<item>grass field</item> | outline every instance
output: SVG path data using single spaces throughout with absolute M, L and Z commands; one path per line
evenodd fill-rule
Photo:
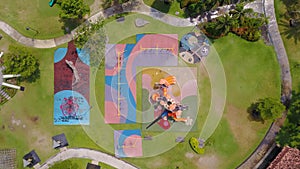
M 198 137 L 200 132 L 192 132 L 188 134 L 184 143 L 179 144 L 163 154 L 148 158 L 125 158 L 125 160 L 141 168 L 183 168 L 234 168 L 246 158 L 252 152 L 262 139 L 269 126 L 269 122 L 264 124 L 248 120 L 246 110 L 250 104 L 259 98 L 269 97 L 280 98 L 280 82 L 279 67 L 272 47 L 265 46 L 262 41 L 250 43 L 230 33 L 228 36 L 217 40 L 213 43 L 223 63 L 227 80 L 227 102 L 223 117 L 216 131 L 208 141 L 205 155 L 198 155 L 193 152 L 188 143 L 188 139 L 192 136 Z M 23 84 L 26 88 L 26 92 L 18 92 L 16 96 L 2 107 L 0 113 L 1 118 L 0 122 L 1 130 L 0 134 L 1 148 L 17 148 L 18 169 L 22 164 L 22 156 L 34 148 L 41 158 L 42 162 L 57 152 L 51 148 L 51 136 L 65 132 L 71 147 L 84 147 L 105 151 L 96 144 L 103 141 L 105 146 L 113 146 L 112 136 L 111 132 L 113 128 L 120 129 L 137 128 L 141 124 L 123 126 L 119 125 L 110 126 L 103 124 L 99 110 L 103 110 L 104 72 L 102 68 L 96 75 L 95 82 L 91 84 L 91 97 L 96 96 L 97 100 L 90 103 L 94 106 L 98 103 L 99 107 L 92 108 L 91 121 L 95 126 L 53 126 L 53 56 L 55 49 L 29 49 L 40 59 L 41 79 L 31 84 Z M 180 37 L 192 28 L 174 28 L 142 15 L 131 15 L 126 17 L 124 23 L 111 22 L 107 27 L 110 43 L 123 42 L 132 42 L 132 34 L 137 33 L 178 33 Z M 202 127 L 210 105 L 210 82 L 204 66 L 199 66 L 199 82 L 200 90 L 205 92 L 200 94 L 201 100 L 201 105 L 198 118 L 198 127 Z M 134 21 L 137 17 L 146 19 L 152 23 L 142 28 L 134 28 Z M 4 39 L 0 41 L 0 47 L 6 48 L 11 43 L 15 43 L 5 35 Z M 12 124 L 13 119 L 22 121 L 19 126 Z M 77 165 L 83 166 L 83 162 L 76 160 Z M 96 135 L 97 139 L 91 139 L 88 135 Z M 128 41 L 123 39 L 129 37 Z M 111 152 L 110 148 L 105 150 Z
M 299 32 L 298 30 L 298 34 L 293 28 L 289 27 L 289 21 L 288 19 L 284 17 L 284 13 L 287 11 L 286 7 L 282 1 L 283 0 L 275 0 L 275 5 L 276 15 L 280 33 L 289 59 L 291 73 L 292 75 L 292 84 L 293 90 L 298 91 L 300 91 L 300 52 L 299 47 L 300 41 Z
M 0 20 L 4 21 L 14 28 L 23 35 L 29 37 L 33 37 L 37 38 L 44 39 L 52 38 L 61 36 L 64 34 L 63 23 L 59 21 L 59 10 L 57 5 L 52 6 L 54 7 L 49 7 L 48 0 L 25 0 L 19 1 L 5 0 L 1 0 L 0 7 Z M 85 0 L 86 3 L 90 5 L 95 1 L 93 0 Z M 27 27 L 33 28 L 29 30 L 26 30 L 26 26 Z

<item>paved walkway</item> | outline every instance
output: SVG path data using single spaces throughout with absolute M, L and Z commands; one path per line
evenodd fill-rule
M 291 98 L 292 85 L 292 81 L 290 71 L 288 59 L 280 33 L 278 27 L 275 15 L 274 0 L 263 0 L 262 2 L 265 15 L 269 18 L 269 22 L 268 29 L 269 34 L 277 55 L 278 62 L 280 66 L 281 70 L 281 96 L 282 94 L 281 101 L 287 105 Z M 250 169 L 254 168 L 257 163 L 264 157 L 269 149 L 275 142 L 276 133 L 280 130 L 280 120 L 277 120 L 270 128 L 265 137 L 257 148 L 238 168 L 239 169 Z M 284 112 L 283 117 L 285 116 L 286 112 Z
M 120 169 L 136 169 L 138 168 L 130 164 L 115 157 L 102 152 L 88 149 L 82 148 L 71 148 L 64 151 L 60 152 L 54 156 L 53 156 L 49 159 L 43 164 L 38 168 L 41 169 L 47 169 L 52 165 L 53 165 L 58 162 L 66 160 L 72 158 L 82 158 L 100 162 L 105 163 L 113 167 Z
M 44 40 L 36 39 L 29 38 L 22 35 L 8 24 L 0 20 L 0 29 L 2 30 L 11 37 L 18 42 L 24 45 L 36 48 L 52 48 L 66 43 L 72 40 L 73 39 L 76 32 L 76 29 L 74 30 L 69 34 L 56 38 Z M 129 1 L 129 2 L 122 5 L 123 9 L 124 9 L 123 12 L 134 12 L 139 13 L 150 16 L 165 23 L 169 24 L 173 26 L 182 27 L 194 26 L 196 24 L 190 22 L 189 19 L 185 19 L 163 13 L 144 4 L 143 1 L 139 0 L 135 0 L 133 1 Z M 107 9 L 103 11 L 100 11 L 92 16 L 88 19 L 89 21 L 93 22 L 95 21 L 100 17 L 106 18 L 115 14 L 116 9 L 113 7 Z

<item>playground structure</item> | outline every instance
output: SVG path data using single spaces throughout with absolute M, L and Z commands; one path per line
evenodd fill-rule
M 49 6 L 52 7 L 53 7 L 53 6 L 56 2 L 56 0 L 50 0 L 49 2 Z
M 180 46 L 179 51 L 180 49 L 179 55 L 185 62 L 193 64 L 196 63 L 200 62 L 202 58 L 208 56 L 210 49 L 209 41 L 206 36 L 199 32 L 191 32 L 189 33 L 184 35 L 180 41 Z
M 160 79 L 159 83 L 155 83 L 154 88 L 155 90 L 156 88 L 156 92 L 151 95 L 150 98 L 151 101 L 154 106 L 159 109 L 163 109 L 162 113 L 151 123 L 145 128 L 147 129 L 160 120 L 160 119 L 167 120 L 174 122 L 184 122 L 188 125 L 192 125 L 192 119 L 188 118 L 182 118 L 182 113 L 183 111 L 188 109 L 188 106 L 183 105 L 175 101 L 171 96 L 167 94 L 167 91 L 170 85 L 172 85 L 176 84 L 176 78 L 173 76 L 169 76 L 163 79 Z

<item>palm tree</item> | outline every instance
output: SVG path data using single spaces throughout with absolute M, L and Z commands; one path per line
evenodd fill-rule
M 231 18 L 227 13 L 226 15 L 219 17 L 216 19 L 218 25 L 217 25 L 216 29 L 223 32 L 225 34 L 227 34 L 230 30 L 234 22 L 233 23 L 233 19 L 231 19 Z

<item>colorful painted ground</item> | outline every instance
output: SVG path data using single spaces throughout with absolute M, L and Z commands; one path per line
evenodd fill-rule
M 136 123 L 136 83 L 137 67 L 146 66 L 177 66 L 178 42 L 178 37 L 174 34 L 140 34 L 136 36 L 136 44 L 111 44 L 106 46 L 105 73 L 105 123 Z
M 197 73 L 197 68 L 189 67 L 153 67 L 149 68 L 144 68 L 142 71 L 142 95 L 143 99 L 142 103 L 143 113 L 143 130 L 152 131 L 166 131 L 164 130 L 173 131 L 186 131 L 195 130 L 195 124 L 198 111 L 198 101 L 199 103 L 198 96 Z M 154 84 L 163 78 L 164 78 L 171 75 L 176 77 L 176 84 L 168 88 L 168 95 L 178 103 L 180 103 L 183 105 L 188 106 L 188 110 L 184 110 L 182 117 L 187 118 L 193 119 L 192 124 L 186 125 L 185 123 L 181 122 L 170 124 L 170 121 L 162 119 L 160 120 L 154 125 L 147 129 L 144 128 L 164 111 L 162 109 L 154 108 L 155 106 L 151 104 L 150 97 L 153 94 L 150 94 L 157 91 L 153 89 Z
M 141 131 L 139 130 L 116 130 L 114 133 L 115 154 L 118 157 L 138 157 L 142 156 L 142 144 Z
M 80 125 L 78 124 L 89 125 L 89 109 L 90 111 L 89 100 L 90 91 L 89 84 L 89 77 L 90 73 L 89 62 L 89 56 L 81 55 L 79 50 L 75 46 L 73 42 L 68 43 L 68 48 L 60 48 L 55 51 L 54 58 L 54 125 Z

